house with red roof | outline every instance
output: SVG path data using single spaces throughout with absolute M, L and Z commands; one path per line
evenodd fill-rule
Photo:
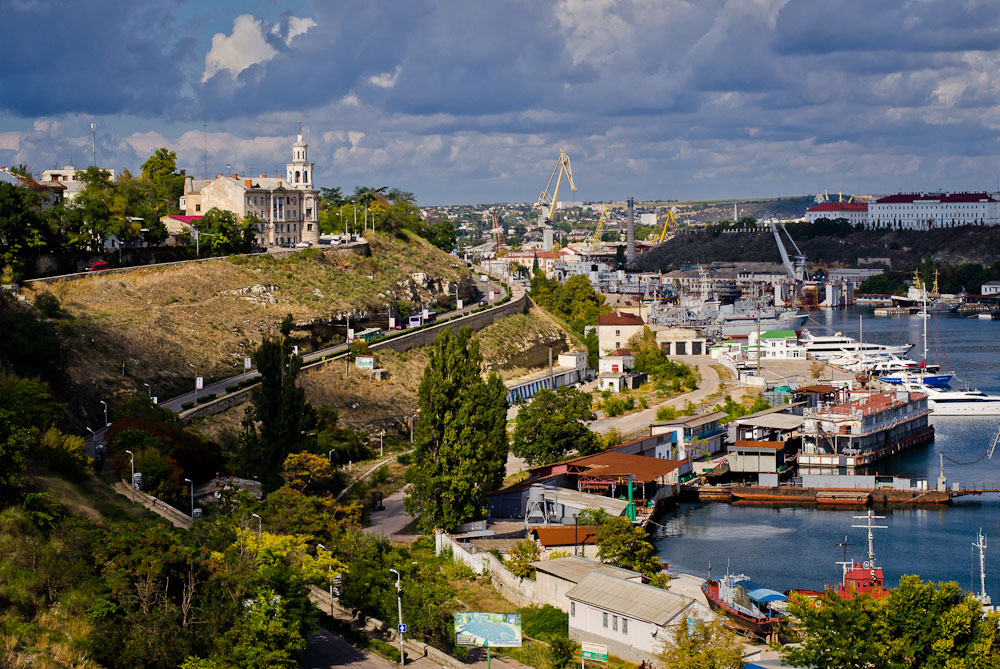
M 853 225 L 868 225 L 868 203 L 856 202 L 823 202 L 807 209 L 806 214 L 806 220 L 811 223 L 822 218 L 833 220 L 842 219 Z

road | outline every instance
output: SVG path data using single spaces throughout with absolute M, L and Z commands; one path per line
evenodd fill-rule
M 663 405 L 680 409 L 689 401 L 697 405 L 718 391 L 720 386 L 720 379 L 718 373 L 711 365 L 711 361 L 701 356 L 671 356 L 671 359 L 697 367 L 701 375 L 701 385 L 695 390 L 681 395 L 644 410 L 618 417 L 601 419 L 590 424 L 590 429 L 603 435 L 613 429 L 617 430 L 621 435 L 626 436 L 643 431 L 651 424 L 655 422 L 657 409 Z
M 399 535 L 405 527 L 415 519 L 406 514 L 404 501 L 405 495 L 405 488 L 391 494 L 383 500 L 384 510 L 370 512 L 370 525 L 362 531 L 371 534 L 384 534 L 391 537 Z
M 202 390 L 198 391 L 193 390 L 160 403 L 162 407 L 178 413 L 182 411 L 183 405 L 189 402 L 195 402 L 197 398 L 210 394 L 219 395 L 225 393 L 227 387 L 251 379 L 257 379 L 260 375 L 256 369 L 241 374 L 212 382 L 204 386 Z M 491 281 L 482 282 L 477 274 L 473 274 L 473 282 L 481 297 L 488 299 L 490 288 L 494 290 L 495 302 L 507 294 L 499 283 Z M 316 361 L 325 356 L 341 354 L 347 352 L 347 344 L 340 344 L 302 355 L 303 366 Z M 438 316 L 436 320 L 442 320 L 459 315 L 466 315 L 479 307 L 479 300 L 475 300 L 461 309 L 447 312 Z

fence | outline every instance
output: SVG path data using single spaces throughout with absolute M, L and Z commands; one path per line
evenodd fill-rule
M 472 553 L 463 547 L 450 535 L 439 530 L 435 534 L 435 552 L 438 556 L 443 552 L 451 552 L 453 558 L 465 564 L 478 573 L 490 576 L 494 589 L 509 601 L 518 606 L 529 606 L 541 603 L 537 599 L 534 580 L 515 576 L 491 553 Z

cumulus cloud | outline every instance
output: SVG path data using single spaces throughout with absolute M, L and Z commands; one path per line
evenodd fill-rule
M 0 133 L 0 150 L 18 151 L 20 145 L 21 133 L 16 131 L 8 131 Z
M 381 88 L 391 88 L 395 86 L 401 71 L 401 66 L 397 66 L 393 72 L 386 72 L 377 74 L 369 77 L 368 82 L 374 86 Z
M 222 33 L 215 34 L 212 39 L 212 45 L 205 57 L 205 67 L 201 80 L 203 84 L 218 72 L 227 71 L 234 80 L 242 72 L 253 65 L 271 60 L 278 52 L 264 38 L 264 26 L 262 21 L 249 14 L 245 14 L 234 18 L 232 34 L 228 36 Z

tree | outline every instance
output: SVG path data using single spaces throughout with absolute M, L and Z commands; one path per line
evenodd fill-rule
M 829 591 L 816 600 L 793 595 L 788 609 L 804 635 L 800 645 L 784 647 L 783 657 L 796 666 L 806 666 L 818 669 L 860 669 L 879 665 L 878 622 L 881 616 L 879 602 L 864 594 L 848 600 L 842 598 Z
M 200 242 L 201 247 L 207 248 L 212 255 L 224 255 L 234 253 L 245 253 L 252 250 L 255 240 L 255 225 L 258 219 L 251 215 L 241 221 L 234 212 L 221 210 L 213 207 L 202 217 L 197 226 L 197 230 L 203 238 Z
M 634 525 L 625 516 L 610 517 L 598 526 L 595 535 L 598 558 L 603 562 L 619 567 L 636 571 L 650 577 L 660 572 L 662 568 L 655 555 L 655 550 L 643 528 Z
M 271 590 L 261 588 L 249 605 L 249 609 L 236 626 L 226 634 L 225 640 L 230 650 L 224 655 L 228 665 L 252 669 L 295 669 L 298 665 L 298 656 L 304 650 L 306 643 L 288 617 L 282 598 Z
M 514 544 L 504 562 L 508 567 L 512 574 L 519 577 L 526 578 L 534 578 L 536 569 L 530 564 L 540 558 L 540 548 L 537 542 L 529 537 L 521 540 Z
M 516 420 L 511 449 L 516 456 L 524 458 L 531 465 L 546 464 L 560 460 L 574 450 L 583 455 L 595 452 L 600 449 L 600 441 L 597 435 L 588 428 L 584 421 L 596 420 L 596 415 L 591 408 L 591 396 L 587 393 L 568 387 L 561 387 L 554 391 L 546 389 L 537 392 L 530 403 L 520 408 Z
M 313 416 L 312 407 L 305 401 L 305 392 L 296 383 L 302 359 L 293 353 L 291 343 L 286 339 L 267 338 L 254 354 L 254 362 L 261 375 L 261 383 L 252 392 L 252 404 L 244 420 L 244 439 L 239 457 L 243 471 L 252 477 L 259 477 L 268 492 L 280 486 L 282 466 L 289 454 L 298 449 L 304 434 L 311 427 Z
M 365 206 L 369 206 L 385 193 L 387 186 L 376 188 L 372 187 L 356 186 L 352 198 L 356 202 L 360 205 Z
M 692 630 L 689 620 L 685 619 L 675 629 L 671 640 L 666 643 L 660 656 L 660 660 L 664 669 L 739 669 L 744 666 L 742 646 L 734 633 L 718 620 L 706 624 L 701 621 L 695 622 Z
M 315 487 L 326 488 L 336 479 L 336 472 L 327 457 L 307 452 L 292 453 L 285 459 L 283 467 L 283 474 L 287 485 L 297 490 L 302 491 L 310 490 Z
M 155 212 L 151 219 L 158 220 L 161 215 L 178 211 L 180 197 L 183 193 L 185 174 L 184 170 L 177 171 L 176 160 L 176 153 L 165 148 L 159 148 L 142 164 L 140 180 L 149 185 L 149 206 Z
M 12 283 L 20 280 L 23 276 L 27 265 L 29 252 L 44 243 L 40 226 L 40 219 L 37 213 L 39 202 L 37 194 L 25 187 L 3 182 L 0 186 L 0 269 L 4 283 Z
M 406 472 L 410 487 L 406 502 L 407 512 L 419 517 L 425 528 L 439 527 L 449 531 L 466 521 L 485 517 L 488 510 L 487 494 L 502 483 L 508 450 L 506 427 L 506 388 L 494 372 L 484 381 L 479 343 L 469 328 L 463 328 L 456 334 L 447 329 L 436 337 L 418 392 L 420 413 L 415 432 L 414 465 Z
M 431 243 L 438 248 L 446 252 L 450 252 L 455 248 L 456 238 L 455 227 L 450 221 L 442 220 L 428 227 L 428 238 Z

